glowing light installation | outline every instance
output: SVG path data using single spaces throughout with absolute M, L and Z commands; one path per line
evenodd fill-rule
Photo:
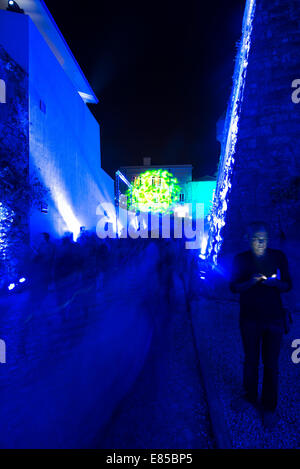
M 179 201 L 179 196 L 181 189 L 177 179 L 168 170 L 159 169 L 157 170 L 149 170 L 143 173 L 141 173 L 132 186 L 131 193 L 126 195 L 131 195 L 131 204 L 128 198 L 129 210 L 139 210 L 147 212 L 150 211 L 158 213 L 171 213 L 173 210 L 173 205 Z
M 217 186 L 213 202 L 212 210 L 208 216 L 209 228 L 209 237 L 206 254 L 207 258 L 211 259 L 215 265 L 217 262 L 217 257 L 221 247 L 223 239 L 221 235 L 221 231 L 225 224 L 226 213 L 228 205 L 228 198 L 231 187 L 231 180 L 234 162 L 234 157 L 237 139 L 239 122 L 243 99 L 248 63 L 249 53 L 251 45 L 251 37 L 255 12 L 256 0 L 247 0 L 243 22 L 243 28 L 242 37 L 237 54 L 234 74 L 233 79 L 233 87 L 225 122 L 223 142 L 218 173 Z

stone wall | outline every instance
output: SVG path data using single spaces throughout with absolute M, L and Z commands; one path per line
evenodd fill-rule
M 300 77 L 300 9 L 298 0 L 257 0 L 249 62 L 245 88 L 244 100 L 241 116 L 232 182 L 232 187 L 227 214 L 226 225 L 222 233 L 224 240 L 222 251 L 223 255 L 246 247 L 243 237 L 246 225 L 251 221 L 259 219 L 268 222 L 272 228 L 272 245 L 277 245 L 285 239 L 292 240 L 299 238 L 300 222 L 300 160 L 299 156 L 300 140 L 300 105 L 292 103 L 292 81 Z
M 0 256 L 2 267 L 2 278 L 4 273 L 12 279 L 18 270 L 17 259 L 21 259 L 25 244 L 28 240 L 28 192 L 29 188 L 28 173 L 29 144 L 28 139 L 28 78 L 26 73 L 6 52 L 0 44 L 0 79 L 4 81 L 5 92 L 0 104 L 0 175 L 1 179 L 0 198 L 3 209 L 0 225 L 0 235 L 1 239 Z

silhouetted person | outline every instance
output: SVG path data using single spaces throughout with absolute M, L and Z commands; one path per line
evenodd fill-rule
M 33 250 L 33 254 L 30 260 L 29 283 L 30 287 L 27 305 L 26 306 L 24 321 L 20 337 L 19 349 L 22 354 L 26 355 L 26 342 L 28 331 L 28 325 L 29 321 L 41 312 L 42 306 L 45 299 L 47 297 L 49 285 L 52 279 L 54 255 L 54 247 L 49 234 L 44 232 L 40 233 L 37 245 Z
M 63 320 L 66 320 L 71 311 L 71 307 L 77 291 L 80 287 L 80 280 L 79 282 L 82 260 L 78 246 L 73 241 L 73 237 L 72 233 L 66 233 L 62 239 L 56 250 L 54 268 L 54 273 L 56 285 L 57 303 Z
M 162 295 L 161 301 L 166 301 L 168 306 L 170 306 L 172 301 L 173 287 L 173 276 L 174 260 L 172 254 L 172 249 L 173 245 L 171 239 L 162 239 L 159 245 L 159 260 L 157 266 L 161 287 L 160 291 Z
M 50 239 L 50 235 L 46 232 L 40 234 L 37 247 L 34 249 L 34 253 L 31 264 L 31 271 L 29 280 L 31 285 L 29 301 L 30 303 L 30 311 L 33 313 L 41 304 L 48 292 L 48 287 L 52 279 L 54 255 L 54 246 Z
M 99 239 L 91 232 L 84 231 L 85 235 L 81 240 L 80 244 L 81 248 L 82 267 L 81 276 L 81 286 L 76 303 L 79 308 L 84 314 L 87 319 L 90 308 L 95 308 L 96 302 L 97 278 L 99 270 L 97 263 L 97 250 Z
M 109 255 L 109 249 L 104 239 L 101 243 L 99 241 L 96 253 L 96 260 L 98 269 L 97 280 L 97 289 L 102 289 L 104 284 L 104 280 L 106 273 L 109 268 L 110 264 Z
M 246 399 L 253 404 L 257 402 L 258 386 L 258 374 L 260 354 L 260 350 L 262 346 L 262 357 L 264 368 L 262 398 L 265 425 L 270 426 L 274 420 L 274 412 L 277 406 L 278 384 L 278 365 L 281 341 L 284 330 L 284 312 L 280 293 L 290 291 L 292 285 L 286 257 L 282 251 L 268 248 L 268 229 L 265 223 L 256 222 L 249 225 L 248 238 L 250 245 L 250 250 L 236 255 L 234 259 L 230 287 L 231 291 L 240 294 L 240 328 L 245 357 L 243 382 L 246 393 Z

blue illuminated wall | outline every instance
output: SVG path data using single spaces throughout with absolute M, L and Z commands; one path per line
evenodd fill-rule
M 34 210 L 31 215 L 30 230 L 32 236 L 39 231 L 48 231 L 54 236 L 60 236 L 65 231 L 72 231 L 76 237 L 81 226 L 91 229 L 95 228 L 98 220 L 95 209 L 99 203 L 105 201 L 113 202 L 113 180 L 101 169 L 100 150 L 100 135 L 99 126 L 71 80 L 66 74 L 59 62 L 31 20 L 29 16 L 0 10 L 0 43 L 28 74 L 29 142 L 29 168 L 31 173 L 37 171 L 40 179 L 50 191 L 47 201 L 49 213 L 43 213 L 39 210 Z
M 28 75 L 10 56 L 0 44 L 0 73 L 1 85 L 0 120 L 0 173 L 1 177 L 0 190 L 0 285 L 7 276 L 14 279 L 18 268 L 18 264 L 24 253 L 24 244 L 28 243 L 28 198 L 23 188 L 27 185 L 28 175 L 29 141 L 28 136 Z M 21 188 L 19 183 L 21 180 Z
M 299 2 L 292 0 L 257 0 L 253 28 L 244 96 L 240 119 L 232 179 L 232 187 L 228 200 L 226 223 L 223 233 L 224 239 L 223 252 L 234 251 L 246 247 L 242 237 L 247 223 L 256 219 L 262 219 L 269 223 L 272 230 L 271 235 L 273 244 L 277 244 L 285 238 L 289 240 L 299 240 L 300 220 L 300 160 L 299 156 L 300 138 L 300 105 L 292 102 L 292 82 L 300 76 L 299 44 L 300 36 L 299 30 L 300 18 Z

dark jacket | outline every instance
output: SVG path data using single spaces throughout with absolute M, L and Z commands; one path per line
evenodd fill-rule
M 288 292 L 292 287 L 292 283 L 288 267 L 288 262 L 285 255 L 282 251 L 275 249 L 267 248 L 266 253 L 262 258 L 257 258 L 250 249 L 235 256 L 233 263 L 230 284 L 230 288 L 233 293 L 240 293 L 240 312 L 241 318 L 259 320 L 270 320 L 283 318 L 284 314 L 281 297 L 281 292 Z M 270 278 L 274 273 L 281 279 L 277 281 L 276 286 L 267 286 L 260 282 L 247 288 L 242 292 L 238 286 L 250 280 L 254 274 L 262 274 Z

